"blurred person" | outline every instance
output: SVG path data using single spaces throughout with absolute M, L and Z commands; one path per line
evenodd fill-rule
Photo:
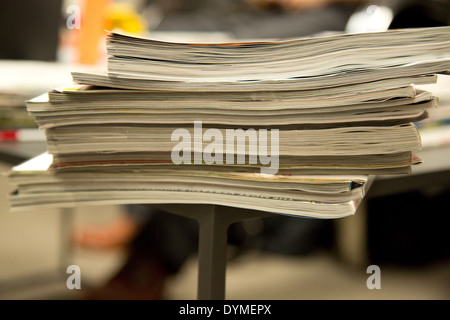
M 343 31 L 349 17 L 363 0 L 226 0 L 193 0 L 189 1 L 177 0 L 154 0 L 148 2 L 153 7 L 159 8 L 162 18 L 158 25 L 154 27 L 153 31 L 184 31 L 193 32 L 197 31 L 224 32 L 230 33 L 235 38 L 239 39 L 262 38 L 276 38 L 301 37 L 324 31 Z

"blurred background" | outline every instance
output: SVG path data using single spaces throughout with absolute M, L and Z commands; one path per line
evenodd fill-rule
M 0 299 L 78 299 L 85 288 L 96 287 L 107 281 L 124 263 L 127 254 L 121 249 L 97 251 L 78 248 L 71 245 L 70 234 L 77 226 L 108 223 L 124 213 L 119 206 L 79 207 L 72 210 L 38 210 L 16 213 L 10 213 L 7 195 L 13 190 L 7 181 L 6 174 L 11 167 L 45 151 L 44 137 L 26 111 L 24 101 L 58 86 L 71 83 L 71 71 L 101 71 L 106 69 L 105 30 L 114 30 L 161 40 L 222 42 L 237 39 L 272 39 L 308 36 L 331 32 L 383 31 L 389 29 L 448 25 L 450 21 L 450 0 L 415 1 L 311 0 L 138 0 L 131 1 L 105 0 L 39 0 L 0 0 L 0 168 L 2 173 L 0 187 Z M 239 254 L 229 262 L 227 272 L 227 299 L 450 299 L 450 238 L 448 229 L 449 211 L 446 206 L 450 195 L 450 76 L 440 75 L 437 84 L 423 87 L 440 97 L 440 108 L 434 110 L 429 119 L 418 125 L 423 138 L 424 147 L 419 156 L 425 161 L 410 176 L 378 177 L 356 216 L 334 221 L 306 221 L 300 237 L 302 249 L 295 254 L 254 251 Z M 167 299 L 196 299 L 196 259 L 195 255 L 185 264 L 180 272 L 168 279 L 165 290 Z M 69 290 L 66 286 L 66 267 L 71 264 L 79 265 L 82 271 L 82 290 Z M 377 264 L 381 270 L 381 290 L 369 290 L 366 285 L 368 265 Z

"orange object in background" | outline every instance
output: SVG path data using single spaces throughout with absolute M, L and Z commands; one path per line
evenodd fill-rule
M 76 38 L 78 51 L 77 58 L 79 64 L 98 64 L 101 60 L 105 53 L 101 46 L 104 45 L 104 38 L 106 35 L 105 29 L 107 24 L 105 13 L 108 7 L 113 1 L 111 0 L 85 0 L 80 1 L 81 19 L 80 29 L 74 31 L 78 33 Z
M 78 5 L 80 9 L 81 16 L 80 18 L 81 22 L 78 29 L 74 29 L 73 37 L 76 50 L 74 58 L 76 63 L 83 64 L 93 64 L 97 65 L 106 63 L 107 54 L 105 44 L 105 39 L 107 31 L 118 30 L 132 34 L 139 34 L 141 35 L 147 31 L 146 21 L 136 12 L 136 8 L 132 4 L 123 2 L 115 3 L 114 0 L 79 0 Z

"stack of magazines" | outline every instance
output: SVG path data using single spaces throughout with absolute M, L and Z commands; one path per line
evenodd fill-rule
M 435 83 L 439 74 L 450 70 L 450 27 L 387 30 L 375 33 L 343 34 L 309 38 L 251 42 L 200 43 L 165 42 L 113 33 L 107 37 L 108 69 L 107 74 L 73 73 L 74 85 L 55 89 L 28 102 L 27 107 L 46 136 L 48 153 L 12 169 L 9 179 L 17 185 L 17 192 L 10 197 L 13 209 L 47 206 L 86 204 L 170 203 L 211 204 L 259 210 L 282 214 L 323 218 L 336 218 L 354 214 L 375 174 L 409 174 L 412 166 L 422 162 L 413 153 L 421 148 L 420 135 L 414 123 L 427 118 L 429 109 L 437 107 L 437 98 L 429 92 L 419 90 L 414 86 Z

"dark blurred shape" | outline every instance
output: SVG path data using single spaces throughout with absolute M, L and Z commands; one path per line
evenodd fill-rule
M 412 192 L 371 199 L 368 202 L 368 241 L 369 257 L 372 263 L 383 263 L 405 265 L 422 265 L 443 259 L 450 259 L 450 235 L 447 227 L 450 221 L 446 206 L 450 195 L 450 189 L 445 189 L 433 195 L 426 195 L 419 190 Z M 426 1 L 410 0 L 393 1 L 390 7 L 393 11 L 394 17 L 388 29 L 448 26 L 450 21 L 450 0 L 430 0 Z
M 450 194 L 450 188 L 434 194 L 427 194 L 417 191 L 402 194 L 383 197 L 369 200 L 368 231 L 368 241 L 370 260 L 375 263 L 382 263 L 417 266 L 428 264 L 438 260 L 450 258 L 450 234 L 448 230 L 450 219 L 448 212 L 448 201 Z
M 194 32 L 198 31 L 217 32 L 228 32 L 237 38 L 277 38 L 300 37 L 326 31 L 344 31 L 347 20 L 357 7 L 357 3 L 348 2 L 307 9 L 296 12 L 289 13 L 276 6 L 266 7 L 254 7 L 245 0 L 148 0 L 147 3 L 160 7 L 164 17 L 155 31 L 183 31 Z
M 52 61 L 56 60 L 58 43 L 59 29 L 62 19 L 61 11 L 62 9 L 62 0 L 41 0 L 37 1 L 23 0 L 0 0 L 0 59 L 29 60 L 33 60 Z
M 429 0 L 425 1 L 413 0 L 402 0 L 404 1 L 399 1 L 393 6 L 394 14 L 395 12 L 394 18 L 390 26 L 391 29 L 425 27 L 436 27 L 449 25 L 450 21 L 450 1 L 446 0 Z

